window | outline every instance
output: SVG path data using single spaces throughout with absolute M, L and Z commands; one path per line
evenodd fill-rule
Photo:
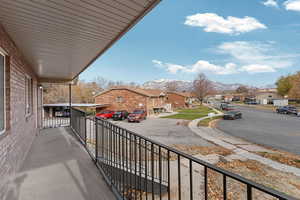
M 118 103 L 122 103 L 123 101 L 123 97 L 119 96 L 116 98 L 116 102 Z
M 0 51 L 0 134 L 4 132 L 5 130 L 6 117 L 5 114 L 6 110 L 5 109 L 5 55 L 3 55 Z
M 26 116 L 31 114 L 33 109 L 32 108 L 33 100 L 33 96 L 32 92 L 33 94 L 32 82 L 32 78 L 28 76 L 26 76 L 25 79 L 25 114 Z

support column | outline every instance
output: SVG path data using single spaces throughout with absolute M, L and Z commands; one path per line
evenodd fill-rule
M 70 126 L 71 128 L 72 117 L 71 119 L 72 115 L 72 108 L 71 110 L 72 104 L 71 106 L 72 102 L 72 95 L 71 90 L 72 86 L 73 85 L 69 84 L 69 105 L 70 119 Z

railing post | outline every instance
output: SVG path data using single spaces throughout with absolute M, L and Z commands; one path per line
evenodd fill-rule
M 98 138 L 99 138 L 98 135 L 98 120 L 99 119 L 95 118 L 95 136 L 96 140 L 95 149 L 95 161 L 97 164 L 98 154 L 98 141 L 99 143 Z
M 69 105 L 70 119 L 69 126 L 72 127 L 72 111 L 71 107 L 72 97 L 71 88 L 71 84 L 69 84 Z
M 87 122 L 87 117 L 85 116 L 87 116 L 85 112 L 84 113 L 84 117 L 83 115 L 84 121 L 84 141 L 85 139 L 84 143 L 85 141 L 85 146 L 87 146 L 87 131 L 86 128 L 87 130 L 87 125 L 86 120 Z

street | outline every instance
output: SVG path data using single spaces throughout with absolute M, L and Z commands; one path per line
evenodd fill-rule
M 252 142 L 283 150 L 300 155 L 300 118 L 291 115 L 278 114 L 273 111 L 256 109 L 243 106 L 235 106 L 237 110 L 241 111 L 243 115 L 243 119 L 233 120 L 222 120 L 218 123 L 217 128 L 231 135 L 242 138 L 251 142 Z

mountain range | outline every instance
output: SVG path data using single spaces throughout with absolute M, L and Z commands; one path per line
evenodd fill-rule
M 179 91 L 191 91 L 193 87 L 193 81 L 176 80 L 160 79 L 158 80 L 148 81 L 143 84 L 142 87 L 148 89 L 159 89 L 163 90 L 166 89 L 167 85 L 171 83 L 175 83 Z M 221 91 L 236 90 L 238 87 L 243 86 L 245 85 L 237 83 L 235 84 L 228 84 L 212 81 L 213 84 L 216 90 Z

